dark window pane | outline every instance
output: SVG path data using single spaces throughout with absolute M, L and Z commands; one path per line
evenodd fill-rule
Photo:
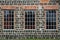
M 56 22 L 53 22 L 53 25 L 56 25 Z
M 49 26 L 46 26 L 46 28 L 47 30 Z
M 25 28 L 26 30 L 28 26 L 25 26 Z

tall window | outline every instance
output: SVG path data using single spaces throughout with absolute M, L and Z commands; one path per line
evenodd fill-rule
M 46 29 L 56 29 L 56 10 L 47 10 L 46 13 Z
M 29 10 L 25 11 L 25 29 L 35 29 L 35 12 L 32 10 Z
M 14 27 L 14 11 L 12 10 L 4 10 L 4 29 L 13 29 Z

